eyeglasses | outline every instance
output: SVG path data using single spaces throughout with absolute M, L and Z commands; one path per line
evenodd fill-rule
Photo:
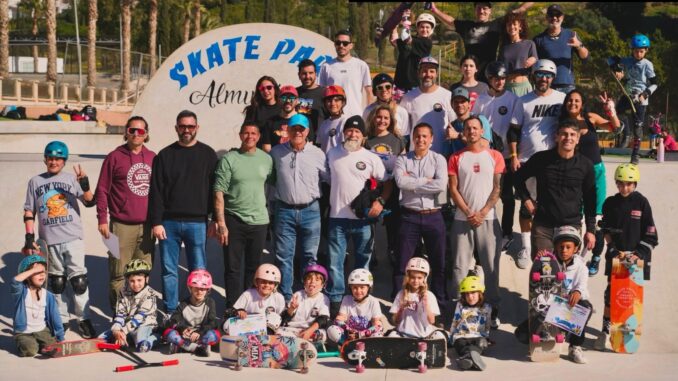
M 274 89 L 274 86 L 272 85 L 261 85 L 263 86 L 259 86 L 258 90 L 261 92 L 263 92 L 265 90 L 270 91 Z
M 192 130 L 196 129 L 197 125 L 177 125 L 176 128 L 180 130 Z
M 342 46 L 346 47 L 352 43 L 351 41 L 346 41 L 336 40 L 338 41 L 334 41 L 335 46 Z
M 128 128 L 127 129 L 127 134 L 137 136 L 145 136 L 146 134 L 146 130 L 142 128 L 138 128 L 130 127 Z
M 378 91 L 384 91 L 391 90 L 393 86 L 390 84 L 386 84 L 384 85 L 375 86 Z
M 543 72 L 536 72 L 535 75 L 536 78 L 541 79 L 550 79 L 554 78 L 554 74 L 553 73 Z
M 284 95 L 280 97 L 280 98 L 282 102 L 294 102 L 297 98 L 296 96 L 292 96 Z

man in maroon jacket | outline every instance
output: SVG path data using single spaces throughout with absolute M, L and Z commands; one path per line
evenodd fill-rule
M 150 225 L 146 223 L 152 163 L 156 154 L 148 149 L 143 144 L 149 140 L 149 131 L 147 122 L 143 117 L 133 116 L 127 121 L 124 138 L 126 142 L 107 155 L 102 166 L 96 191 L 98 230 L 104 238 L 109 238 L 112 232 L 119 238 L 120 257 L 116 258 L 109 253 L 109 275 L 110 279 L 109 300 L 111 307 L 115 312 L 117 293 L 124 285 L 124 271 L 127 264 L 134 259 L 142 259 L 151 265 L 154 246 Z

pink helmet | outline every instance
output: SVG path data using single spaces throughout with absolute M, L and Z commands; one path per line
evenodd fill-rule
M 265 280 L 277 283 L 280 283 L 281 279 L 281 273 L 279 269 L 275 265 L 269 264 L 263 264 L 258 267 L 255 274 L 254 280 L 259 279 Z
M 187 279 L 187 286 L 190 287 L 207 288 L 207 289 L 211 288 L 213 283 L 211 274 L 207 270 L 203 269 L 199 269 L 192 271 L 189 275 Z
M 327 270 L 322 265 L 318 264 L 309 264 L 304 270 L 303 274 L 303 278 L 305 278 L 307 274 L 312 272 L 319 273 L 323 278 L 323 282 L 327 282 L 329 278 Z

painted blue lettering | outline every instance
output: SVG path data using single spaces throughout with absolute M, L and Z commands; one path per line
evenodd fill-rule
M 327 55 L 321 55 L 314 60 L 314 62 L 318 71 L 319 71 L 321 65 L 325 62 L 329 61 L 332 57 Z
M 169 74 L 171 79 L 177 81 L 179 84 L 181 90 L 184 87 L 188 84 L 188 78 L 185 74 L 181 73 L 184 71 L 184 65 L 182 61 L 180 61 L 175 64 L 173 68 L 171 69 Z
M 221 53 L 219 45 L 215 42 L 206 49 L 206 54 L 208 62 L 209 69 L 212 69 L 215 65 L 219 66 L 223 65 L 224 61 L 223 57 Z
M 315 49 L 314 47 L 308 46 L 301 46 L 297 51 L 294 56 L 290 59 L 289 63 L 294 64 L 303 60 L 306 59 L 310 58 Z
M 191 77 L 194 77 L 199 74 L 206 72 L 206 70 L 200 61 L 201 61 L 201 52 L 199 49 L 198 51 L 192 52 L 187 55 L 189 65 L 191 73 Z
M 254 52 L 260 47 L 254 43 L 261 40 L 261 35 L 249 35 L 245 37 L 246 47 L 244 55 L 244 59 L 250 60 L 259 58 L 259 54 Z
M 242 41 L 242 37 L 234 37 L 236 38 L 226 39 L 222 40 L 222 45 L 228 47 L 229 61 L 229 63 L 235 61 L 236 59 L 236 44 Z
M 270 58 L 271 61 L 276 60 L 278 59 L 281 54 L 288 54 L 294 49 L 295 45 L 296 45 L 294 40 L 292 39 L 286 39 L 279 41 L 273 53 Z

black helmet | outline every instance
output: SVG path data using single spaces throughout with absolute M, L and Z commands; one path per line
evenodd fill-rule
M 373 95 L 377 96 L 376 95 L 376 87 L 381 84 L 384 83 L 389 83 L 393 85 L 394 83 L 394 79 L 389 75 L 385 73 L 378 73 L 372 80 L 372 89 Z
M 500 61 L 495 61 L 488 64 L 485 69 L 485 77 L 489 79 L 490 77 L 505 78 L 507 77 L 507 71 L 506 67 L 504 63 Z

